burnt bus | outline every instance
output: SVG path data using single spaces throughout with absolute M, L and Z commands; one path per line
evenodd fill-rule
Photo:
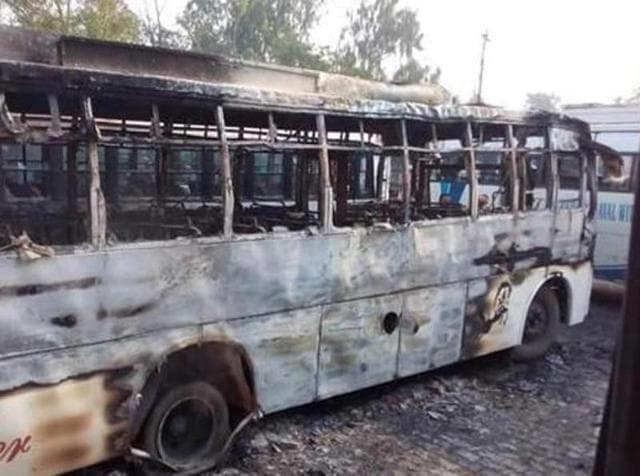
M 52 475 L 84 467 L 121 455 L 144 459 L 182 473 L 196 472 L 218 465 L 238 432 L 261 415 L 368 387 L 507 348 L 518 358 L 537 358 L 549 348 L 560 325 L 579 324 L 588 312 L 594 243 L 593 216 L 596 206 L 595 149 L 585 123 L 558 115 L 515 113 L 492 107 L 452 105 L 437 85 L 394 86 L 304 70 L 240 62 L 219 57 L 5 29 L 0 31 L 0 247 L 0 473 L 4 475 Z M 560 206 L 558 198 L 565 188 L 575 195 L 569 205 Z M 482 180 L 492 182 L 492 193 L 482 192 Z

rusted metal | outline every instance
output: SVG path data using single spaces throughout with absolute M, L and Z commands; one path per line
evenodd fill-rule
M 59 104 L 57 96 L 53 94 L 49 94 L 47 97 L 48 99 L 50 116 L 51 118 L 51 126 L 47 132 L 49 136 L 53 136 L 53 137 L 62 135 L 61 121 L 60 114 Z
M 275 122 L 273 113 L 269 111 L 268 116 L 268 142 L 272 145 L 276 144 L 277 138 L 277 127 Z
M 102 435 L 108 435 L 112 439 L 127 431 L 126 419 L 109 419 L 103 409 L 123 400 L 118 390 L 110 388 L 108 373 L 97 373 L 92 375 L 74 378 L 58 385 L 26 388 L 3 397 L 0 411 L 3 421 L 13 421 L 13 426 L 0 428 L 0 441 L 8 443 L 13 448 L 0 459 L 0 468 L 18 467 L 34 475 L 48 475 L 63 472 L 70 468 L 78 468 L 116 454 L 119 448 L 104 444 Z
M 171 91 L 171 97 L 198 102 L 207 99 L 214 103 L 223 100 L 230 106 L 249 108 L 259 103 L 264 110 L 315 113 L 320 111 L 379 117 L 411 118 L 419 120 L 431 118 L 464 120 L 468 116 L 484 121 L 521 120 L 524 115 L 484 106 L 454 106 L 441 102 L 410 101 L 400 95 L 368 95 L 369 83 L 362 82 L 363 88 L 337 90 L 333 88 L 317 89 L 317 72 L 308 77 L 307 72 L 262 65 L 249 74 L 241 64 L 236 69 L 233 62 L 226 59 L 158 49 L 147 49 L 131 45 L 120 45 L 93 40 L 40 35 L 9 28 L 1 28 L 0 35 L 7 40 L 1 43 L 3 83 L 19 82 L 23 85 L 45 88 L 56 83 L 60 91 L 84 89 L 87 95 L 110 93 L 133 94 L 139 97 L 158 98 L 165 91 Z M 258 82 L 252 85 L 244 81 L 248 78 Z M 439 87 L 427 84 L 426 89 Z M 185 71 L 189 71 L 189 76 L 185 78 Z M 313 94 L 302 94 L 307 90 Z M 340 96 L 332 95 L 335 90 Z
M 91 98 L 85 97 L 82 104 L 85 126 L 88 130 L 87 143 L 87 160 L 89 175 L 89 181 L 90 235 L 92 245 L 98 248 L 102 248 L 106 243 L 106 206 L 101 187 L 100 174 L 98 158 L 98 141 L 100 137 L 100 133 L 95 123 L 91 102 Z
M 320 161 L 320 217 L 323 231 L 328 231 L 332 228 L 333 220 L 333 198 L 333 194 L 330 179 L 329 158 L 325 117 L 322 113 L 316 116 L 316 124 L 318 136 L 318 142 L 320 146 L 319 163 Z
M 469 208 L 472 219 L 476 219 L 478 216 L 478 185 L 475 152 L 473 146 L 473 135 L 471 123 L 466 122 L 465 137 L 466 146 L 470 148 L 467 154 L 465 154 L 466 164 L 466 169 L 469 185 Z
M 25 131 L 25 127 L 15 121 L 8 108 L 6 101 L 6 97 L 4 92 L 0 90 L 0 126 L 8 132 L 15 135 L 17 134 L 21 134 Z
M 400 132 L 402 143 L 402 169 L 403 173 L 402 178 L 403 208 L 403 223 L 409 223 L 411 212 L 411 177 L 412 175 L 411 170 L 410 155 L 407 131 L 406 120 L 402 119 L 400 122 Z
M 512 213 L 517 215 L 520 209 L 520 182 L 518 179 L 518 156 L 516 148 L 517 144 L 514 134 L 512 125 L 506 125 L 507 139 L 507 144 L 510 149 L 509 154 L 509 171 L 508 175 L 511 191 L 511 202 L 510 204 Z
M 395 102 L 405 101 L 420 102 L 432 105 L 447 102 L 451 95 L 439 84 L 422 84 L 402 85 L 383 83 L 304 69 L 244 61 L 212 55 L 129 44 L 120 44 L 90 39 L 29 32 L 4 26 L 0 30 L 0 43 L 3 47 L 2 55 L 17 61 L 37 61 L 46 64 L 59 64 L 69 67 L 106 71 L 124 75 L 150 74 L 206 83 L 224 83 L 289 92 L 294 91 L 298 94 L 320 94 L 344 98 L 356 96 Z
M 221 148 L 223 168 L 222 172 L 223 186 L 224 225 L 223 231 L 224 237 L 230 237 L 233 233 L 233 222 L 234 200 L 232 180 L 232 173 L 230 153 L 226 133 L 226 128 L 223 107 L 220 105 L 216 107 L 216 122 L 218 130 L 218 135 L 221 142 Z

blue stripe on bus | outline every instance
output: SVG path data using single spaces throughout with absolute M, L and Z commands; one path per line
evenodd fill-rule
M 626 279 L 627 267 L 624 265 L 617 266 L 606 266 L 596 267 L 594 270 L 594 276 L 599 279 L 612 280 L 621 280 Z

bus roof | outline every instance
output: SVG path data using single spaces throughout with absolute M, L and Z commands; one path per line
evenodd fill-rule
M 12 27 L 0 27 L 0 88 L 8 93 L 23 91 L 55 93 L 62 95 L 96 95 L 143 98 L 165 102 L 173 100 L 222 103 L 236 108 L 298 113 L 323 113 L 339 116 L 354 116 L 387 119 L 400 118 L 449 121 L 464 120 L 479 120 L 491 122 L 519 122 L 538 119 L 542 122 L 575 122 L 581 129 L 584 123 L 554 114 L 509 111 L 493 106 L 452 104 L 449 92 L 439 84 L 390 84 L 317 71 L 230 59 L 222 56 L 36 32 Z M 35 104 L 21 104 L 22 112 L 44 113 Z

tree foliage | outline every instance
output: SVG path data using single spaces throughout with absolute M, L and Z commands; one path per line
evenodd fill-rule
M 76 11 L 78 6 L 78 2 L 74 0 L 5 0 L 5 4 L 7 5 L 15 23 L 22 27 L 47 31 L 65 34 L 75 34 L 78 30 L 78 17 Z
M 11 14 L 12 20 L 20 26 L 27 28 L 47 31 L 55 33 L 76 35 L 99 39 L 122 41 L 134 41 L 138 40 L 139 23 L 137 17 L 128 7 L 123 0 L 4 0 Z
M 187 41 L 182 33 L 176 30 L 165 27 L 162 22 L 162 10 L 157 0 L 153 0 L 152 9 L 146 1 L 145 4 L 145 9 L 140 19 L 140 30 L 143 41 L 151 46 L 187 49 L 188 45 Z
M 387 79 L 386 69 L 390 66 L 395 66 L 396 70 L 392 77 L 398 81 L 414 82 L 429 79 L 436 79 L 440 72 L 435 72 L 435 76 L 429 78 L 430 68 L 420 64 L 413 54 L 422 50 L 423 35 L 416 11 L 408 8 L 398 8 L 399 0 L 361 0 L 357 8 L 348 13 L 349 24 L 343 29 L 337 53 L 337 67 L 342 72 L 372 79 L 381 80 Z
M 102 39 L 128 41 L 142 41 L 153 46 L 187 48 L 208 53 L 217 53 L 249 60 L 273 62 L 287 65 L 334 71 L 377 80 L 391 79 L 397 82 L 437 81 L 440 73 L 419 62 L 414 55 L 422 49 L 423 35 L 416 11 L 409 8 L 399 8 L 399 0 L 362 0 L 348 13 L 349 23 L 342 31 L 337 48 L 315 46 L 310 39 L 310 33 L 317 24 L 325 0 L 189 0 L 178 20 L 179 29 L 171 29 L 162 24 L 159 0 L 146 0 L 144 9 L 139 18 L 130 10 L 124 0 L 0 0 L 0 5 L 6 5 L 12 21 L 22 27 Z
M 526 108 L 551 112 L 556 112 L 560 110 L 561 98 L 555 94 L 542 92 L 535 93 L 528 93 L 525 105 Z
M 432 68 L 431 66 L 422 64 L 414 58 L 410 58 L 395 71 L 392 80 L 396 83 L 414 83 L 427 81 L 434 83 L 438 83 L 440 78 L 441 72 L 440 68 Z
M 137 17 L 127 6 L 123 0 L 85 0 L 78 12 L 79 21 L 83 35 L 92 38 L 109 40 L 130 41 L 137 41 L 139 37 L 139 21 Z
M 292 0 L 189 0 L 178 22 L 187 33 L 192 49 L 223 54 L 248 60 L 271 61 L 294 66 L 323 67 L 322 55 L 314 48 L 309 40 L 310 31 L 317 21 L 322 1 Z

